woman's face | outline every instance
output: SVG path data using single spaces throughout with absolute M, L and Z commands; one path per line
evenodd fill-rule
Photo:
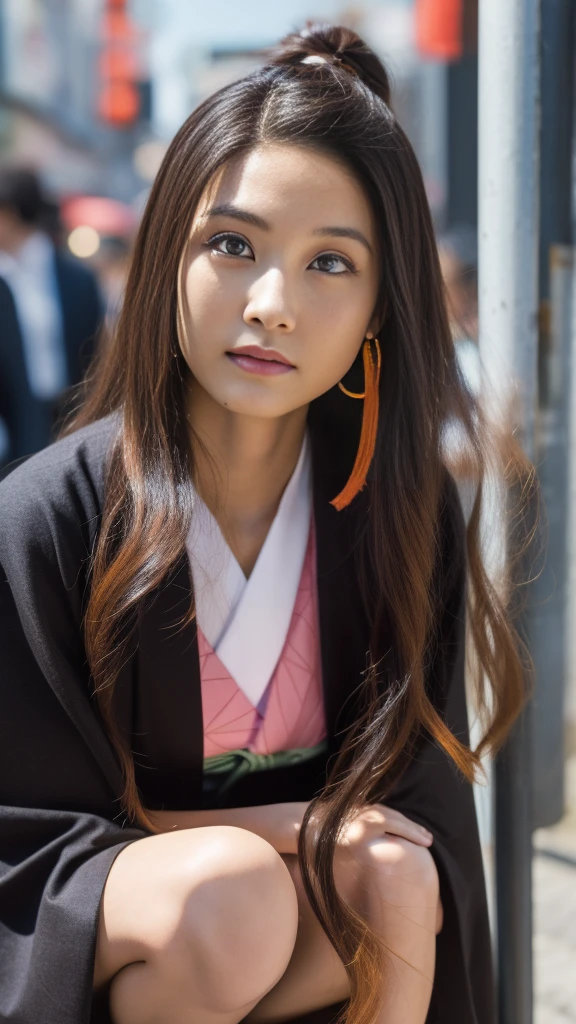
M 234 413 L 264 417 L 279 417 L 305 405 L 335 385 L 349 370 L 367 333 L 372 333 L 379 275 L 375 226 L 370 206 L 359 183 L 345 167 L 326 155 L 293 145 L 259 146 L 229 165 L 200 204 L 194 220 L 182 272 L 184 334 L 179 343 L 195 382 L 217 403 Z

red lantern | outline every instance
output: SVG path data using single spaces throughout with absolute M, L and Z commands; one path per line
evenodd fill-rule
M 140 108 L 140 98 L 137 84 L 138 80 L 139 62 L 137 50 L 138 34 L 126 11 L 126 0 L 106 0 L 102 23 L 104 42 L 99 61 L 100 88 L 98 98 L 98 113 L 101 118 L 116 127 L 124 127 L 134 122 L 138 116 Z
M 448 61 L 461 59 L 464 51 L 463 37 L 464 21 L 463 0 L 416 0 L 415 10 L 416 24 L 416 42 L 418 50 L 423 56 Z
M 117 81 L 112 81 L 103 86 L 100 92 L 98 103 L 98 112 L 101 118 L 115 126 L 123 126 L 134 122 L 139 112 L 140 102 L 139 94 L 135 86 L 127 82 Z

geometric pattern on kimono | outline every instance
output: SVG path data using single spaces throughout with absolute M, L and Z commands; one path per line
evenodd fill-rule
M 312 520 L 303 568 L 285 643 L 271 679 L 258 706 L 254 707 L 224 666 L 198 627 L 198 636 L 204 735 L 204 758 L 228 751 L 246 748 L 255 753 L 270 754 L 296 748 L 313 747 L 327 736 L 323 699 L 316 576 L 316 550 L 314 525 Z

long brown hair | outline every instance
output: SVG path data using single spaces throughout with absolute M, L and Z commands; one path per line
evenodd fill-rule
M 159 585 L 183 554 L 193 505 L 194 452 L 185 416 L 186 367 L 177 342 L 177 283 L 180 263 L 197 203 L 219 168 L 259 143 L 272 142 L 314 147 L 346 163 L 366 190 L 378 228 L 382 269 L 379 296 L 380 335 L 386 339 L 380 389 L 380 416 L 376 447 L 367 487 L 368 524 L 361 540 L 373 575 L 373 624 L 386 613 L 394 636 L 394 678 L 381 685 L 375 627 L 371 664 L 358 695 L 358 713 L 323 792 L 309 807 L 299 841 L 302 873 L 310 900 L 328 936 L 347 968 L 351 987 L 348 1024 L 369 1024 L 376 1012 L 381 950 L 366 926 L 337 895 L 332 870 L 334 850 L 343 822 L 379 788 L 394 779 L 416 737 L 427 733 L 471 780 L 483 751 L 497 747 L 522 704 L 525 680 L 516 638 L 501 597 L 489 583 L 480 557 L 479 512 L 486 455 L 479 419 L 458 370 L 448 323 L 435 238 L 422 178 L 413 150 L 391 109 L 389 80 L 379 59 L 356 34 L 344 28 L 316 25 L 286 38 L 262 68 L 213 95 L 194 111 L 172 142 L 154 184 L 138 236 L 121 315 L 115 337 L 92 370 L 82 406 L 65 428 L 66 434 L 114 411 L 119 415 L 119 433 L 108 464 L 105 502 L 91 568 L 91 591 L 85 619 L 85 643 L 99 707 L 123 767 L 126 783 L 122 802 L 130 819 L 152 828 L 137 790 L 131 748 L 116 726 L 113 711 L 114 685 L 144 597 Z M 474 752 L 451 733 L 426 693 L 426 667 L 430 642 L 439 615 L 437 570 L 447 474 L 442 458 L 442 424 L 456 415 L 467 434 L 478 492 L 467 532 L 470 616 L 480 678 L 489 688 L 488 700 L 480 687 L 480 704 L 492 710 L 480 747 Z M 302 63 L 303 56 L 326 54 L 328 63 Z M 313 813 L 322 824 L 314 830 L 306 825 Z

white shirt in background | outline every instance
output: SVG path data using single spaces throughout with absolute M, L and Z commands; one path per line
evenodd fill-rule
M 41 399 L 55 398 L 66 387 L 68 380 L 66 357 L 64 345 L 62 315 L 56 273 L 54 248 L 49 238 L 43 232 L 33 232 L 15 256 L 0 250 L 0 274 L 9 286 L 13 296 L 22 339 L 27 376 L 32 394 Z

